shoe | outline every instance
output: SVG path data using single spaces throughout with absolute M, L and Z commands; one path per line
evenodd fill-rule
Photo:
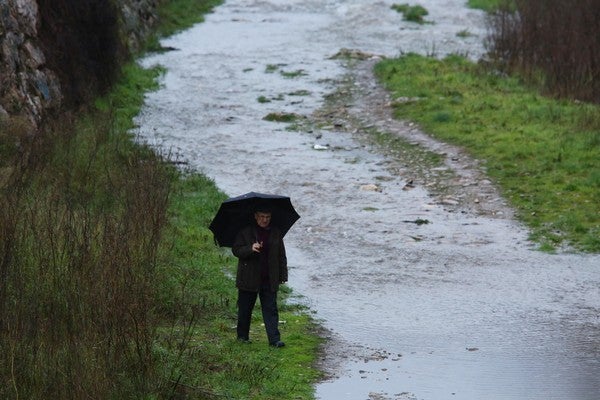
M 270 343 L 270 346 L 278 348 L 284 347 L 285 345 L 285 343 L 281 341 L 277 341 L 277 342 Z
M 250 339 L 244 338 L 239 337 L 237 338 L 238 342 L 245 344 L 250 344 L 252 343 Z

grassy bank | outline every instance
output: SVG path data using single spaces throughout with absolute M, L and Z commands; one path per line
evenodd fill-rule
M 544 97 L 521 84 L 518 79 L 501 76 L 459 57 L 451 56 L 442 61 L 415 55 L 408 55 L 398 59 L 382 61 L 376 68 L 376 73 L 397 99 L 395 103 L 395 115 L 399 118 L 415 121 L 426 131 L 438 138 L 464 147 L 476 158 L 484 160 L 489 175 L 499 183 L 505 195 L 517 209 L 520 217 L 531 229 L 531 237 L 546 251 L 568 243 L 581 251 L 600 252 L 600 111 L 597 106 L 579 102 L 555 100 Z

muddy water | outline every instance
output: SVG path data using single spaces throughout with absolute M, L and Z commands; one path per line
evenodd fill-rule
M 316 386 L 316 397 L 323 400 L 352 399 L 527 399 L 593 400 L 600 399 L 600 256 L 550 255 L 537 253 L 527 241 L 527 230 L 511 218 L 511 213 L 474 160 L 427 138 L 408 124 L 389 119 L 373 106 L 381 97 L 371 78 L 347 69 L 341 61 L 330 58 L 343 48 L 390 56 L 410 51 L 440 55 L 454 51 L 476 58 L 483 54 L 483 15 L 464 8 L 462 0 L 421 0 L 433 24 L 417 25 L 402 21 L 402 16 L 390 9 L 391 1 L 277 0 L 266 1 L 230 0 L 207 18 L 206 22 L 162 42 L 177 50 L 143 59 L 144 65 L 160 64 L 168 68 L 161 91 L 149 94 L 139 121 L 141 138 L 176 155 L 181 161 L 213 178 L 220 188 L 232 196 L 251 191 L 289 194 L 302 217 L 286 237 L 290 263 L 290 284 L 332 333 L 323 364 L 330 378 Z M 358 89 L 367 92 L 348 105 L 349 113 L 365 122 L 447 155 L 445 167 L 453 174 L 447 183 L 459 194 L 449 200 L 436 196 L 409 164 L 383 155 L 360 138 L 360 129 L 347 129 L 343 120 L 320 129 L 287 130 L 288 124 L 264 121 L 266 114 L 286 112 L 311 117 L 348 74 L 357 74 Z M 410 179 L 415 179 L 415 188 L 404 187 Z

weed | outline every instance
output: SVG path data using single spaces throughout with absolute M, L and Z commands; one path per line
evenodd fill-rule
M 304 90 L 300 89 L 302 90 L 297 90 L 293 92 L 288 93 L 289 96 L 308 96 L 312 93 L 311 92 L 307 90 Z
M 372 212 L 380 210 L 378 208 L 374 207 L 364 207 L 363 210 L 366 211 Z
M 424 16 L 428 15 L 428 11 L 424 7 L 420 5 L 416 5 L 412 6 L 406 3 L 404 4 L 394 4 L 390 7 L 394 10 L 403 14 L 404 20 L 414 22 L 421 24 L 425 24 Z
M 281 75 L 285 78 L 296 78 L 302 76 L 306 76 L 307 74 L 304 70 L 300 69 L 299 70 L 293 71 L 280 71 Z
M 299 117 L 297 114 L 291 113 L 286 113 L 280 112 L 282 113 L 270 113 L 263 117 L 263 120 L 274 122 L 292 122 L 296 121 Z
M 456 36 L 461 38 L 465 38 L 475 36 L 467 29 L 465 29 L 458 32 L 457 32 Z
M 279 69 L 282 65 L 280 64 L 268 64 L 265 69 L 265 72 L 268 73 L 273 73 Z

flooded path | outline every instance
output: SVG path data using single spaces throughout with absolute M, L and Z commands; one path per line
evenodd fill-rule
M 141 138 L 177 154 L 180 160 L 215 180 L 218 186 L 231 196 L 250 191 L 289 194 L 302 217 L 286 237 L 290 267 L 290 284 L 332 333 L 323 364 L 330 378 L 316 386 L 317 398 L 325 400 L 351 399 L 596 400 L 600 398 L 600 256 L 549 255 L 536 252 L 527 240 L 527 230 L 513 219 L 511 212 L 477 163 L 455 148 L 433 141 L 409 123 L 390 119 L 385 92 L 374 82 L 369 69 L 376 59 L 368 56 L 351 63 L 332 57 L 344 48 L 391 57 L 407 51 L 439 55 L 456 52 L 477 58 L 482 54 L 483 14 L 465 8 L 461 0 L 421 0 L 434 24 L 418 25 L 402 21 L 402 16 L 389 8 L 392 2 L 359 0 L 231 0 L 207 17 L 206 22 L 162 42 L 177 50 L 143 59 L 144 65 L 161 64 L 168 69 L 162 90 L 149 94 L 139 121 Z M 419 145 L 406 156 L 389 154 L 369 143 L 365 131 L 375 128 Z M 289 130 L 289 124 L 262 120 L 269 113 L 302 115 L 301 129 Z M 419 154 L 429 151 L 446 155 L 443 166 L 419 168 Z M 341 87 L 346 97 L 336 104 L 328 104 Z

